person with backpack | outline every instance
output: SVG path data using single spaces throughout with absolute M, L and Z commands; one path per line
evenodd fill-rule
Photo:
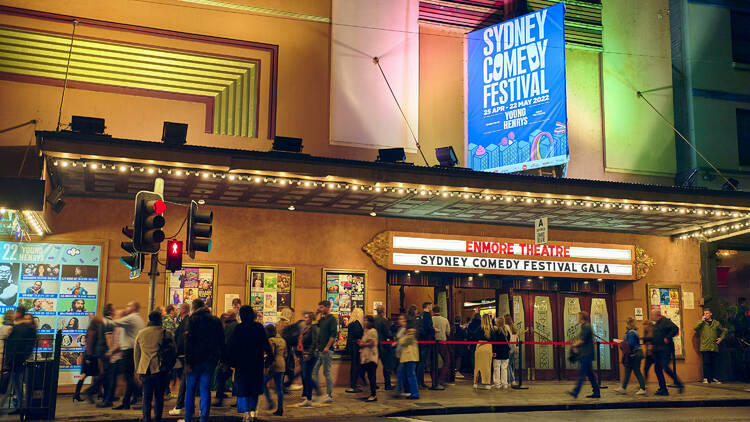
M 641 362 L 644 356 L 637 330 L 635 320 L 632 316 L 626 319 L 626 334 L 623 340 L 615 340 L 619 345 L 622 356 L 622 362 L 625 368 L 624 378 L 621 387 L 614 390 L 617 394 L 625 394 L 632 373 L 634 374 L 641 388 L 634 394 L 639 395 L 646 395 L 645 384 L 644 378 L 641 372 Z
M 158 309 L 149 313 L 147 326 L 139 331 L 135 339 L 134 352 L 135 376 L 143 385 L 143 404 L 142 408 L 143 420 L 147 422 L 152 422 L 151 411 L 153 398 L 154 422 L 161 422 L 162 418 L 164 402 L 164 391 L 169 381 L 169 374 L 176 361 L 176 347 L 171 333 L 162 327 L 162 314 Z
M 422 306 L 423 312 L 416 317 L 418 341 L 434 341 L 436 332 L 433 324 L 432 315 L 432 308 L 433 306 L 431 302 L 424 302 Z M 417 367 L 417 381 L 420 388 L 426 388 L 424 377 L 426 366 L 434 346 L 434 344 L 419 344 L 419 361 Z M 433 377 L 437 377 L 437 374 L 432 374 Z
M 665 371 L 674 381 L 680 395 L 684 390 L 684 386 L 675 372 L 673 372 L 669 365 L 669 361 L 673 350 L 673 337 L 679 333 L 679 329 L 669 318 L 663 317 L 659 309 L 655 309 L 651 311 L 651 316 L 654 321 L 652 343 L 655 368 L 656 375 L 659 383 L 659 390 L 654 394 L 660 396 L 669 396 L 664 376 Z

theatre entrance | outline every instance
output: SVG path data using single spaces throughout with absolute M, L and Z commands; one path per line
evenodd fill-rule
M 569 362 L 570 346 L 559 344 L 574 341 L 578 338 L 578 312 L 583 311 L 589 312 L 597 341 L 607 342 L 616 337 L 615 324 L 616 320 L 614 302 L 615 282 L 610 280 L 596 280 L 534 277 L 525 278 L 474 274 L 388 271 L 387 315 L 395 320 L 400 313 L 406 312 L 411 305 L 416 305 L 420 313 L 422 302 L 431 302 L 440 306 L 440 313 L 453 323 L 458 316 L 463 325 L 476 313 L 483 314 L 488 313 L 495 317 L 512 316 L 516 330 L 521 340 L 528 343 L 522 347 L 522 353 L 517 357 L 516 368 L 523 368 L 521 374 L 524 380 L 574 380 L 577 376 L 578 364 Z M 617 354 L 615 348 L 609 345 L 600 345 L 594 367 L 599 370 L 602 379 L 618 379 Z

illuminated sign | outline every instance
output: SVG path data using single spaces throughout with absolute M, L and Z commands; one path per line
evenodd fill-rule
M 566 101 L 564 34 L 565 6 L 562 2 L 553 6 L 467 34 L 467 56 L 468 91 L 467 98 L 468 150 L 466 166 L 474 170 L 494 172 L 512 172 L 567 163 L 569 158 Z

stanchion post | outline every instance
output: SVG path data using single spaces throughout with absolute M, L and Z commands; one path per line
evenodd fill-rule
M 517 344 L 518 345 L 518 349 L 519 367 L 517 368 L 518 372 L 517 378 L 518 380 L 518 385 L 511 388 L 518 389 L 527 389 L 530 387 L 523 387 L 522 379 L 523 377 L 523 360 L 524 362 L 523 356 L 524 354 L 522 353 L 523 341 L 519 340 Z
M 602 389 L 607 388 L 607 386 L 603 385 L 601 381 L 601 364 L 600 360 L 601 356 L 601 343 L 599 342 L 595 342 L 596 347 L 597 365 L 597 383 L 599 384 L 599 388 Z
M 436 340 L 432 343 L 431 352 L 431 380 L 432 378 L 431 387 L 432 390 L 442 390 L 443 388 L 439 386 L 438 361 L 437 356 L 438 358 L 438 341 Z

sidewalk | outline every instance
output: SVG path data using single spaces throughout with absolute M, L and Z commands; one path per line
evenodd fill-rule
M 298 408 L 300 392 L 296 391 L 285 396 L 284 417 L 271 416 L 272 410 L 266 410 L 266 401 L 261 397 L 258 416 L 268 421 L 339 419 L 366 416 L 405 416 L 545 410 L 634 408 L 642 407 L 729 406 L 750 406 L 750 392 L 746 391 L 748 384 L 736 384 L 708 385 L 692 383 L 686 385 L 684 394 L 679 395 L 674 388 L 668 397 L 652 396 L 657 386 L 649 384 L 649 396 L 634 396 L 635 386 L 629 387 L 629 395 L 618 395 L 614 391 L 618 384 L 614 382 L 604 383 L 610 387 L 602 390 L 602 399 L 581 398 L 590 393 L 590 388 L 585 386 L 579 399 L 573 399 L 565 393 L 572 388 L 572 382 L 535 382 L 528 385 L 528 390 L 474 391 L 469 381 L 460 381 L 456 386 L 449 386 L 443 391 L 421 390 L 421 400 L 392 399 L 390 392 L 379 389 L 378 403 L 365 403 L 357 398 L 363 395 L 345 393 L 343 388 L 334 388 L 334 402 L 330 404 L 315 404 L 312 408 Z M 123 411 L 97 408 L 87 403 L 73 403 L 69 395 L 58 398 L 57 421 L 138 421 L 141 415 L 140 408 Z M 235 408 L 229 406 L 235 399 L 225 400 L 225 407 L 211 409 L 211 420 L 224 421 L 241 420 Z M 174 399 L 165 403 L 165 421 L 174 421 L 179 418 L 166 416 L 166 411 L 174 407 Z M 0 421 L 17 421 L 18 417 L 0 417 Z

